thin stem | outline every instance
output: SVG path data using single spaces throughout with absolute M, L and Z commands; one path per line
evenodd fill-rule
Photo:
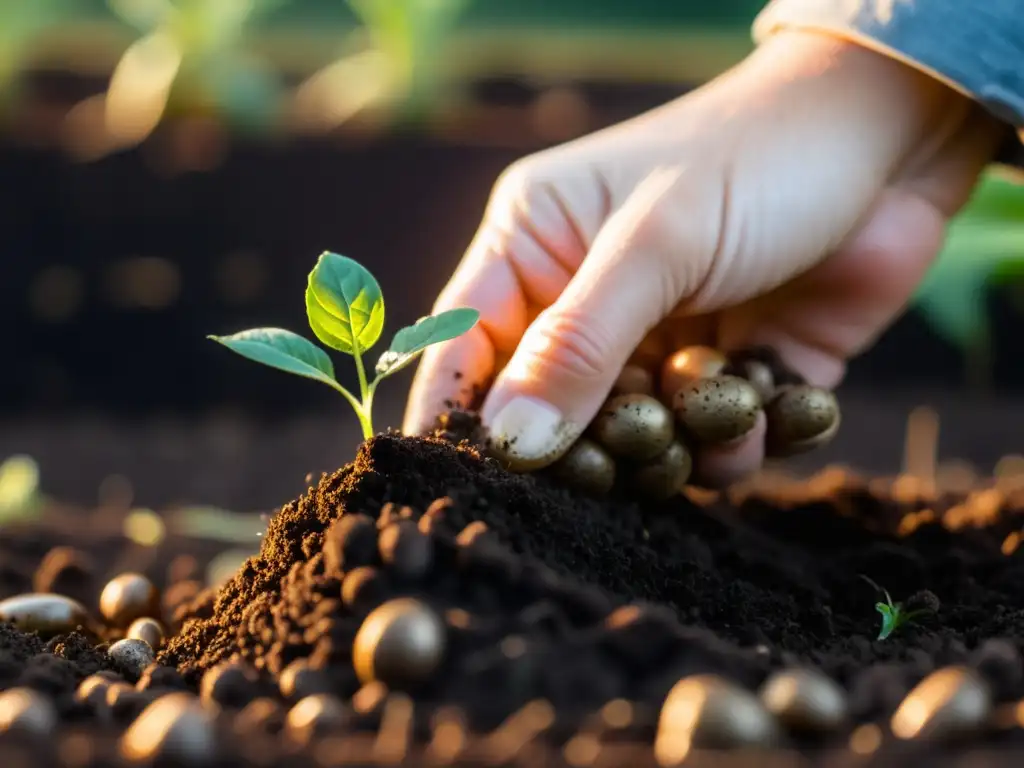
M 344 396 L 355 411 L 361 427 L 364 439 L 369 440 L 373 435 L 372 424 L 362 403 L 351 393 L 341 385 L 335 382 L 330 385 Z
M 362 402 L 359 409 L 361 424 L 363 428 L 364 439 L 370 440 L 375 434 L 372 424 L 372 411 L 373 391 L 368 383 L 367 377 L 360 350 L 357 345 L 353 351 L 356 365 Z

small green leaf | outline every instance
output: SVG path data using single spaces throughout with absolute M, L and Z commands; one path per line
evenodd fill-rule
M 890 636 L 895 630 L 898 624 L 898 609 L 888 603 L 879 602 L 875 604 L 875 609 L 882 615 L 882 625 L 877 640 L 883 640 Z
M 385 313 L 383 297 L 378 283 L 371 273 L 352 259 L 330 252 L 324 252 L 309 275 L 306 293 L 306 309 L 310 325 L 315 335 L 325 344 L 332 348 L 350 355 L 359 355 L 373 346 L 379 339 L 383 329 Z
M 376 372 L 381 376 L 387 376 L 397 372 L 412 362 L 419 353 L 429 346 L 458 337 L 472 329 L 479 319 L 479 313 L 476 309 L 456 308 L 439 314 L 422 318 L 413 325 L 399 330 L 393 339 L 389 348 L 380 358 L 376 366 Z
M 332 362 L 324 351 L 306 339 L 290 331 L 274 328 L 245 330 L 228 336 L 207 336 L 244 357 L 271 367 L 319 381 L 332 386 L 336 384 Z

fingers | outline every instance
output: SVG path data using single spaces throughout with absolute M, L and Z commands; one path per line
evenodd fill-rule
M 434 312 L 462 306 L 476 309 L 481 313 L 479 323 L 467 333 L 448 342 L 428 348 L 423 354 L 412 383 L 403 428 L 405 434 L 425 434 L 433 428 L 438 417 L 453 407 L 466 407 L 471 404 L 477 391 L 482 391 L 494 374 L 500 349 L 514 344 L 526 323 L 527 310 L 525 299 L 508 262 L 493 256 L 488 245 L 478 237 L 453 279 L 435 304 Z
M 711 487 L 722 488 L 739 481 L 760 469 L 765 459 L 765 439 L 767 431 L 767 419 L 762 411 L 752 430 L 737 442 L 724 445 L 705 445 L 700 447 L 695 454 L 694 476 L 701 484 Z
M 679 171 L 659 169 L 638 186 L 631 198 L 607 220 L 582 264 L 561 295 L 530 326 L 508 364 L 499 375 L 482 409 L 482 418 L 496 444 L 502 447 L 511 467 L 520 470 L 538 469 L 553 462 L 576 440 L 600 408 L 623 366 L 648 334 L 700 278 L 699 255 L 691 261 L 676 258 L 680 245 L 696 239 L 681 230 L 695 217 L 677 215 L 684 203 L 677 199 Z
M 586 253 L 579 239 L 579 226 L 567 220 L 567 213 L 548 186 L 535 182 L 531 174 L 513 167 L 496 186 L 483 222 L 456 273 L 435 304 L 434 312 L 465 306 L 477 309 L 481 314 L 480 323 L 468 334 L 439 346 L 427 348 L 412 384 L 403 430 L 408 434 L 427 433 L 438 417 L 453 405 L 466 406 L 488 387 L 496 371 L 504 367 L 539 310 L 555 301 L 569 282 L 573 270 Z

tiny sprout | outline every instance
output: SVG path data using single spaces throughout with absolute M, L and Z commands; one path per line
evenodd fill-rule
M 280 328 L 251 329 L 226 336 L 207 336 L 246 358 L 280 370 L 309 378 L 331 386 L 345 397 L 356 412 L 365 440 L 374 436 L 371 414 L 374 394 L 380 381 L 408 366 L 428 346 L 455 338 L 469 331 L 478 322 L 479 314 L 475 309 L 458 308 L 425 317 L 397 332 L 388 348 L 377 361 L 373 381 L 369 380 L 362 357 L 380 339 L 384 324 L 384 302 L 379 284 L 370 272 L 352 259 L 330 252 L 323 252 L 309 275 L 305 296 L 307 319 L 315 336 L 327 346 L 354 357 L 360 389 L 358 398 L 337 382 L 331 360 L 325 351 L 300 335 Z
M 902 627 L 920 616 L 936 612 L 938 605 L 938 600 L 930 593 L 924 593 L 931 599 L 919 600 L 912 600 L 907 602 L 923 603 L 925 607 L 914 610 L 909 610 L 904 603 L 894 603 L 888 591 L 866 576 L 861 574 L 861 578 L 871 585 L 875 590 L 884 594 L 886 601 L 875 603 L 875 609 L 882 615 L 882 623 L 877 640 L 885 640 Z

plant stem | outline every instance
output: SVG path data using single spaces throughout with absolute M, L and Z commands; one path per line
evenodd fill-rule
M 339 383 L 331 384 L 339 393 L 343 395 L 352 407 L 356 414 L 361 427 L 364 439 L 369 440 L 374 434 L 371 421 L 369 417 L 369 408 Z
M 363 435 L 365 440 L 372 438 L 375 433 L 373 428 L 371 415 L 372 411 L 373 391 L 368 382 L 365 369 L 360 351 L 357 347 L 354 351 L 354 356 L 360 388 L 361 404 L 359 408 L 360 422 L 363 429 Z

